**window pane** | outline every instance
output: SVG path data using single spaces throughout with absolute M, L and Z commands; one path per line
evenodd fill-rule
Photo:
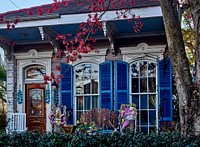
M 85 82 L 84 87 L 84 94 L 90 94 L 90 84 L 92 83 L 88 82 L 85 81 L 84 84 Z
M 140 81 L 140 92 L 142 93 L 143 92 L 147 92 L 147 78 L 141 78 Z
M 83 97 L 81 96 L 82 97 L 77 97 L 77 110 L 83 110 Z
M 137 125 L 139 125 L 140 119 L 139 120 L 140 116 L 140 111 L 137 110 Z
M 76 94 L 83 94 L 83 89 L 84 91 L 83 86 L 83 73 L 82 66 L 77 66 L 79 67 L 75 67 L 75 72 L 76 86 Z
M 98 82 L 94 80 L 92 80 L 92 94 L 98 94 Z
M 136 129 L 137 132 L 140 132 L 140 127 L 137 126 Z
M 148 76 L 151 77 L 155 77 L 156 75 L 156 67 L 155 63 L 149 62 L 148 63 Z
M 100 68 L 96 65 L 92 65 L 91 68 L 92 66 L 91 71 L 91 79 L 92 83 L 91 81 L 92 85 L 92 94 L 98 94 L 98 74 L 99 76 L 98 68 Z
M 132 93 L 138 93 L 139 91 L 139 85 L 138 87 L 139 83 L 138 78 L 132 78 Z
M 140 76 L 143 77 L 147 77 L 147 61 L 141 61 L 140 64 Z
M 98 67 L 99 69 L 98 65 L 94 64 L 82 64 L 75 67 L 76 90 L 76 94 L 98 94 L 98 74 L 99 76 Z
M 78 111 L 77 114 L 77 120 L 81 120 L 80 119 L 83 115 L 83 111 Z
M 149 92 L 156 92 L 156 78 L 154 77 L 149 77 L 148 80 Z
M 84 100 L 84 110 L 90 110 L 90 97 L 88 96 L 86 96 Z
M 43 77 L 46 73 L 46 71 L 45 67 L 38 65 L 33 66 L 29 67 L 26 71 L 26 79 L 43 79 Z
M 153 127 L 149 127 L 149 133 L 156 133 L 157 131 L 157 127 L 155 126 L 151 126 Z
M 93 96 L 92 99 L 92 109 L 97 108 L 98 108 L 98 97 L 97 96 Z
M 148 127 L 141 127 L 141 132 L 146 133 L 148 133 Z
M 136 104 L 136 108 L 139 109 L 139 95 L 133 95 L 132 98 L 132 103 Z
M 147 109 L 147 95 L 141 95 L 140 104 L 140 109 Z
M 132 77 L 139 77 L 139 65 L 137 61 L 136 63 L 132 64 L 131 67 L 131 73 Z
M 141 118 L 141 125 L 148 125 L 148 111 L 144 110 L 142 110 L 141 112 L 140 110 L 141 116 L 140 120 Z
M 156 110 L 150 110 L 149 113 L 149 124 L 152 125 L 156 125 Z
M 156 109 L 156 95 L 149 95 L 149 109 Z
M 30 92 L 30 110 L 29 108 L 30 112 L 30 115 L 35 116 L 39 116 L 44 115 L 44 102 L 43 89 L 31 89 Z
M 91 65 L 89 64 L 82 64 L 83 74 L 83 82 L 84 90 L 84 94 L 90 94 L 91 92 L 90 93 L 91 79 Z

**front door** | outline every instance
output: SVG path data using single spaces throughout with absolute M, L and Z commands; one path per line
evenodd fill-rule
M 27 122 L 27 126 L 29 131 L 37 131 L 42 132 L 46 131 L 46 112 L 45 95 L 45 85 L 43 84 L 27 84 L 26 87 L 26 106 Z

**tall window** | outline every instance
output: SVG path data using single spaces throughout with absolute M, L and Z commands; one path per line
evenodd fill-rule
M 158 126 L 156 119 L 157 117 L 157 109 L 156 105 L 157 101 L 157 93 L 156 84 L 157 72 L 156 63 L 155 63 L 151 61 L 147 61 L 143 60 L 144 61 L 139 61 L 135 62 L 130 65 L 131 81 L 131 101 L 137 105 L 138 114 L 137 117 L 137 130 L 140 131 L 144 132 L 149 133 L 156 130 Z
M 85 64 L 80 64 L 75 67 L 75 87 L 76 105 L 76 114 L 77 114 L 76 118 L 78 119 L 82 116 L 84 112 L 88 111 L 94 108 L 98 108 L 98 96 L 99 82 L 98 78 L 99 72 L 99 66 L 95 64 L 89 63 L 83 63 Z

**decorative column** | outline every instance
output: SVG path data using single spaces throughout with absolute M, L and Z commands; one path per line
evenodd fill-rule
M 11 46 L 4 44 L 3 47 L 5 51 L 6 57 L 6 62 L 7 66 L 6 71 L 7 69 L 7 111 L 9 116 L 9 112 L 16 112 L 17 108 L 17 98 L 16 100 L 17 95 L 16 88 L 17 90 L 16 79 L 16 61 L 13 55 L 14 50 L 13 46 Z

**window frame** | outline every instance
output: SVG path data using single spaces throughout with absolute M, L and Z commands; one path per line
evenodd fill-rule
M 47 71 L 46 67 L 42 65 L 38 64 L 32 64 L 34 65 L 30 65 L 24 69 L 24 81 L 43 81 L 44 80 L 43 76 L 45 75 L 46 75 Z M 37 68 L 35 67 L 39 67 L 44 69 L 45 71 L 44 75 L 43 74 L 42 78 L 27 78 L 28 74 L 27 75 L 28 70 L 32 68 Z
M 84 103 L 85 99 L 87 96 L 90 97 L 90 106 L 92 106 L 92 100 L 93 96 L 96 96 L 97 98 L 97 108 L 101 107 L 100 106 L 100 82 L 99 84 L 100 79 L 99 81 L 100 75 L 99 64 L 98 64 L 94 62 L 82 62 L 73 66 L 73 74 L 74 72 L 73 77 L 74 81 L 73 92 L 74 108 L 74 121 L 76 126 L 77 118 L 77 112 L 83 112 L 90 111 L 85 109 L 84 108 Z M 83 94 L 77 94 L 76 91 L 76 71 L 75 71 L 77 66 L 80 66 L 84 64 L 89 64 L 97 66 L 98 72 L 98 81 L 97 79 L 98 85 L 98 92 L 95 94 L 84 94 L 84 90 L 83 89 Z M 77 110 L 77 103 L 78 97 L 82 97 L 81 96 L 83 97 L 83 110 Z M 90 90 L 92 91 L 91 87 Z
M 139 105 L 137 109 L 138 114 L 137 118 L 139 118 L 140 119 L 135 121 L 137 121 L 136 125 L 137 131 L 141 132 L 141 128 L 143 127 L 147 127 L 148 129 L 147 133 L 150 133 L 150 127 L 156 127 L 156 131 L 158 131 L 158 97 L 158 80 L 159 76 L 158 69 L 158 63 L 156 61 L 148 59 L 139 59 L 141 60 L 136 60 L 129 63 L 129 69 L 130 75 L 129 73 L 129 78 L 130 84 L 129 82 L 129 87 L 130 103 L 133 103 L 133 97 L 134 95 L 138 96 L 138 105 Z M 139 63 L 143 61 L 147 61 L 147 66 L 148 64 L 148 62 L 154 63 L 155 65 L 155 84 L 155 92 L 149 92 L 149 86 L 147 86 L 147 91 L 145 92 L 140 92 L 140 86 L 139 81 L 141 80 L 138 80 L 138 92 L 136 93 L 135 94 L 132 90 L 132 65 L 137 62 L 138 62 L 139 65 L 141 64 Z M 155 95 L 155 109 L 150 109 L 149 106 L 149 96 L 151 95 Z M 145 125 L 143 124 L 142 126 L 141 117 L 141 111 L 146 111 L 147 113 L 147 119 L 148 123 Z M 146 109 L 142 108 L 141 110 L 141 97 L 142 95 L 146 95 L 147 101 L 147 107 Z M 150 122 L 150 112 L 154 112 L 152 111 L 156 111 L 156 115 L 155 119 L 156 119 L 155 125 L 151 125 Z M 147 82 L 145 83 L 149 84 L 148 77 L 149 79 L 148 70 L 148 65 L 147 68 L 147 74 L 145 78 L 147 78 Z M 140 67 L 139 67 L 139 70 L 138 77 L 136 78 L 140 79 Z

